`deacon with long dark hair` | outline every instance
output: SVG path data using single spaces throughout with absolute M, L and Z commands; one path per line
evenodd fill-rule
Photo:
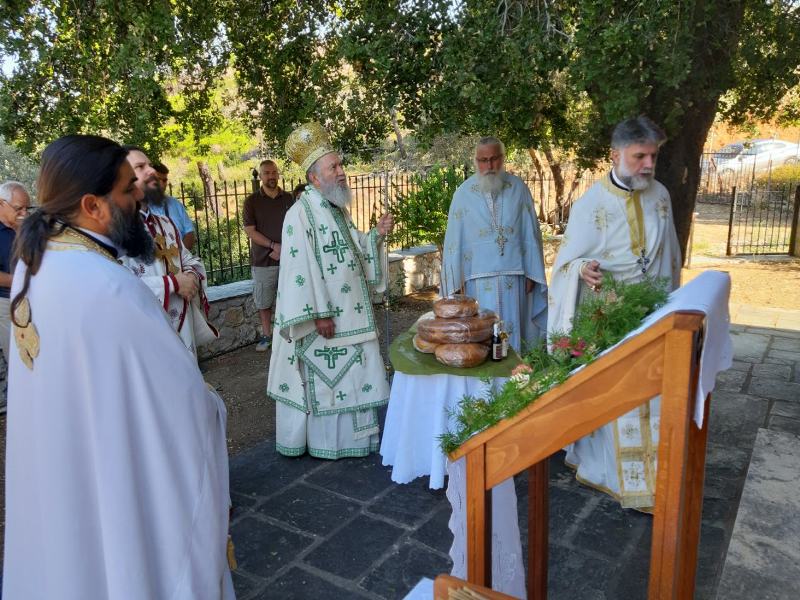
M 193 356 L 187 352 L 155 297 L 118 259 L 123 253 L 152 260 L 153 242 L 137 213 L 141 192 L 134 184 L 136 177 L 122 146 L 101 137 L 73 135 L 52 142 L 43 153 L 37 193 L 41 208 L 24 221 L 16 241 L 18 260 L 11 293 L 12 339 L 9 366 L 9 408 L 6 463 L 6 518 L 3 595 L 6 600 L 97 599 L 226 599 L 234 597 L 226 556 L 229 497 L 224 405 L 218 395 L 206 387 Z

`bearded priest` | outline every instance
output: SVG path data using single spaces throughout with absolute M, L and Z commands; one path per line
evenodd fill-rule
M 662 129 L 644 115 L 618 123 L 612 134 L 611 145 L 612 170 L 590 188 L 573 206 L 551 276 L 548 334 L 552 336 L 570 333 L 577 304 L 601 289 L 603 273 L 608 272 L 617 280 L 632 283 L 647 277 L 665 279 L 670 289 L 678 288 L 680 279 L 680 250 L 674 225 L 669 192 L 654 177 L 657 154 L 666 137 Z M 622 506 L 648 511 L 654 506 L 660 406 L 658 397 L 567 447 L 566 462 L 576 469 L 578 479 L 617 498 Z
M 12 338 L 9 365 L 9 396 L 6 465 L 6 523 L 2 598 L 7 600 L 120 599 L 226 600 L 235 597 L 226 558 L 229 503 L 225 407 L 219 396 L 206 386 L 193 356 L 185 349 L 152 292 L 117 259 L 123 253 L 136 257 L 152 252 L 152 242 L 136 210 L 141 194 L 123 148 L 114 142 L 98 136 L 71 135 L 57 140 L 44 149 L 37 189 L 40 208 L 25 220 L 16 240 L 19 256 L 11 292 Z
M 389 388 L 380 351 L 371 294 L 385 290 L 388 278 L 384 270 L 385 237 L 393 228 L 392 214 L 381 215 L 376 227 L 365 234 L 357 230 L 348 210 L 352 197 L 340 156 L 331 147 L 327 132 L 319 123 L 303 124 L 289 136 L 286 145 L 287 155 L 305 171 L 309 185 L 286 214 L 283 227 L 276 309 L 277 318 L 266 393 L 276 402 L 276 444 L 278 452 L 287 456 L 309 455 L 330 459 L 364 456 L 378 449 L 378 408 L 388 402 Z
M 541 232 L 529 189 L 522 179 L 504 171 L 505 145 L 496 137 L 483 137 L 476 145 L 474 160 L 476 172 L 456 190 L 450 207 L 444 244 L 441 277 L 441 294 L 447 296 L 459 291 L 477 299 L 481 308 L 495 311 L 505 323 L 511 346 L 519 351 L 536 344 L 545 334 L 547 319 L 547 287 L 544 267 Z

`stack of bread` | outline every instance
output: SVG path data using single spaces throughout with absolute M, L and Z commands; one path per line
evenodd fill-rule
M 433 353 L 438 361 L 449 366 L 466 368 L 481 365 L 489 355 L 489 345 L 493 330 L 493 324 L 499 319 L 494 312 L 486 310 L 481 311 L 476 300 L 464 295 L 454 295 L 435 301 L 433 307 L 433 317 L 421 318 L 417 325 L 417 333 L 413 339 L 414 348 L 422 353 Z

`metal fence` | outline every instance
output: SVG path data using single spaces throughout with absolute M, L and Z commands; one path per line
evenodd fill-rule
M 207 195 L 201 187 L 180 184 L 171 188 L 170 193 L 183 203 L 197 228 L 197 244 L 195 251 L 204 261 L 210 285 L 217 285 L 250 278 L 249 239 L 243 229 L 242 212 L 245 199 L 260 186 L 259 180 L 215 183 Z M 408 194 L 416 189 L 414 173 L 387 172 L 348 176 L 348 181 L 353 193 L 353 199 L 350 209 L 355 225 L 363 231 L 374 225 L 387 206 L 390 210 Z M 593 175 L 586 173 L 577 178 L 566 175 L 560 196 L 556 182 L 548 178 L 544 179 L 521 174 L 533 197 L 537 214 L 557 230 L 565 225 L 571 205 L 597 178 Z M 393 249 L 409 247 L 410 236 L 403 223 L 397 223 Z M 283 190 L 291 191 L 302 181 L 292 179 L 282 179 L 280 183 Z
M 726 255 L 745 254 L 788 254 L 796 231 L 797 214 L 800 209 L 800 186 L 780 185 L 768 188 L 752 187 L 748 190 L 740 191 L 734 187 L 731 193 L 731 200 Z

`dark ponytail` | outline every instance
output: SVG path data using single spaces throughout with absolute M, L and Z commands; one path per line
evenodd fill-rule
M 10 308 L 11 318 L 16 326 L 24 325 L 16 322 L 15 310 L 28 291 L 31 277 L 36 275 L 41 265 L 48 241 L 52 237 L 62 232 L 79 214 L 81 198 L 88 193 L 103 197 L 110 193 L 116 181 L 120 167 L 127 156 L 127 151 L 114 141 L 99 136 L 79 135 L 69 135 L 58 139 L 47 146 L 43 153 L 37 185 L 37 197 L 41 207 L 24 220 L 16 237 L 14 252 L 16 258 L 23 261 L 27 267 L 22 288 L 12 301 Z

